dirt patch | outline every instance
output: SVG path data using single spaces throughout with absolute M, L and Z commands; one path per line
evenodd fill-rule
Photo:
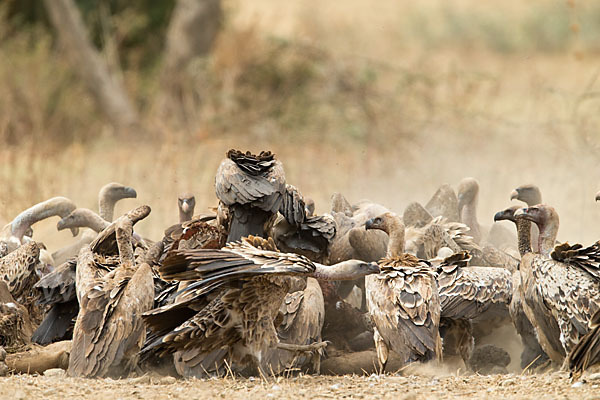
M 432 377 L 419 375 L 401 376 L 396 375 L 376 376 L 345 375 L 341 376 L 304 376 L 263 380 L 255 378 L 245 379 L 233 378 L 200 380 L 196 379 L 178 380 L 172 377 L 156 377 L 146 376 L 123 380 L 66 378 L 63 373 L 46 376 L 16 375 L 0 379 L 1 397 L 15 400 L 36 398 L 55 399 L 142 399 L 146 400 L 159 399 L 222 398 L 232 399 L 241 398 L 285 398 L 396 398 L 401 399 L 432 398 L 436 399 L 479 398 L 597 398 L 600 381 L 590 380 L 573 384 L 565 373 L 549 373 L 537 375 L 449 376 Z

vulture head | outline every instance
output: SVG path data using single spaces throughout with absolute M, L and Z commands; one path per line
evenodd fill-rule
M 353 280 L 358 279 L 367 275 L 379 273 L 380 269 L 376 262 L 367 262 L 360 260 L 352 259 L 328 266 L 315 263 L 316 268 L 313 274 L 314 277 L 321 280 L 335 281 L 346 280 Z
M 365 229 L 376 229 L 384 231 L 390 235 L 392 232 L 397 231 L 404 227 L 402 223 L 401 218 L 397 215 L 391 212 L 387 212 L 376 217 L 370 219 L 366 221 L 365 225 Z
M 511 200 L 516 199 L 525 202 L 529 206 L 533 206 L 541 203 L 542 201 L 540 189 L 536 185 L 530 184 L 526 184 L 518 187 L 511 192 Z
M 600 190 L 596 195 L 595 199 L 596 201 L 600 201 Z
M 495 222 L 503 220 L 513 221 L 513 223 L 516 219 L 515 218 L 515 214 L 520 208 L 520 207 L 516 205 L 507 208 L 504 210 L 497 212 L 494 216 L 494 220 Z
M 530 207 L 517 210 L 514 215 L 516 217 L 521 217 L 534 223 L 540 227 L 540 230 L 544 228 L 554 226 L 554 225 L 558 226 L 559 220 L 558 214 L 554 208 L 548 205 L 542 204 L 538 204 L 538 205 Z
M 195 206 L 195 196 L 189 193 L 185 193 L 178 197 L 178 205 L 180 220 L 182 222 L 188 221 L 192 219 Z
M 458 202 L 458 206 L 459 212 L 468 204 L 474 204 L 477 200 L 479 189 L 479 184 L 476 179 L 471 177 L 467 177 L 460 181 L 457 192 Z
M 130 198 L 137 198 L 137 193 L 135 189 L 131 187 L 125 186 L 119 183 L 113 182 L 108 184 L 101 188 L 99 195 L 99 198 L 115 202 L 121 199 Z

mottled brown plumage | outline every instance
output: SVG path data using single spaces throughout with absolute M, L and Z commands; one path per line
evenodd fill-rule
M 536 336 L 535 329 L 526 315 L 523 306 L 523 302 L 521 284 L 521 274 L 519 270 L 512 271 L 512 283 L 513 289 L 512 298 L 509 308 L 511 319 L 521 339 L 523 346 L 523 350 L 521 354 L 521 368 L 529 367 L 534 368 L 545 363 L 548 359 L 548 357 L 541 347 Z M 530 236 L 531 230 L 530 226 L 531 222 L 522 218 L 518 219 L 513 216 L 520 206 L 512 206 L 495 214 L 494 219 L 496 221 L 507 220 L 512 222 L 517 226 L 519 252 L 521 256 L 531 252 Z
M 4 257 L 0 258 L 0 277 L 8 286 L 10 292 L 13 297 L 18 300 L 24 295 L 28 295 L 34 285 L 39 279 L 36 273 L 35 268 L 39 261 L 40 247 L 36 242 L 31 242 L 22 245 Z
M 389 356 L 389 351 L 393 351 L 399 355 L 405 363 L 418 361 L 441 360 L 442 355 L 441 340 L 439 333 L 439 326 L 441 310 L 436 280 L 436 274 L 431 265 L 409 254 L 403 253 L 404 235 L 404 227 L 399 217 L 391 213 L 387 213 L 368 221 L 365 226 L 368 229 L 380 229 L 387 233 L 390 238 L 386 257 L 379 261 L 381 273 L 366 277 L 365 284 L 368 310 L 374 323 L 374 339 L 381 370 L 384 370 Z
M 304 345 L 322 342 L 321 331 L 323 327 L 325 312 L 323 295 L 318 282 L 313 278 L 307 278 L 306 289 L 287 294 L 279 309 L 278 319 L 282 320 L 276 327 L 278 338 L 281 343 Z M 281 349 L 268 349 L 263 362 L 263 370 L 272 371 L 277 374 L 287 370 L 300 370 L 306 372 L 319 373 L 321 352 L 320 350 L 309 356 L 304 353 L 296 353 Z
M 520 267 L 522 282 L 521 288 L 524 301 L 524 307 L 526 314 L 534 326 L 544 350 L 554 362 L 561 364 L 566 356 L 589 330 L 589 322 L 600 308 L 600 283 L 596 274 L 592 274 L 578 263 L 565 263 L 549 258 L 559 226 L 558 214 L 551 206 L 541 204 L 525 209 L 517 210 L 515 217 L 529 220 L 537 224 L 540 230 L 539 245 L 542 254 L 527 253 L 522 258 Z
M 229 214 L 229 232 L 227 241 L 234 241 L 249 235 L 265 236 L 266 225 L 273 222 L 272 220 L 282 204 L 286 191 L 284 170 L 282 164 L 269 152 L 262 152 L 258 155 L 254 155 L 249 152 L 245 154 L 235 150 L 230 150 L 227 154 L 227 158 L 222 161 L 217 171 L 215 182 L 215 188 L 217 197 L 224 206 L 228 208 Z
M 278 339 L 273 322 L 284 299 L 292 284 L 292 276 L 312 276 L 323 279 L 347 279 L 374 271 L 368 263 L 355 262 L 329 267 L 321 266 L 300 255 L 278 252 L 273 241 L 251 236 L 240 242 L 231 242 L 221 250 L 178 250 L 170 252 L 160 269 L 162 278 L 168 280 L 195 280 L 183 290 L 178 302 L 147 312 L 143 318 L 153 333 L 143 351 L 162 355 L 179 351 L 180 373 L 197 372 L 200 365 L 209 372 L 226 357 L 237 366 L 254 365 L 261 369 L 261 361 L 267 350 L 277 345 Z
M 120 261 L 117 267 L 102 277 L 85 281 L 85 275 L 77 273 L 77 284 L 80 309 L 74 329 L 72 349 L 70 355 L 68 372 L 69 376 L 97 377 L 126 375 L 137 366 L 137 355 L 145 340 L 146 330 L 140 315 L 153 307 L 154 289 L 151 267 L 147 264 L 135 265 L 132 241 L 134 219 L 138 220 L 149 214 L 150 210 L 148 206 L 143 206 L 119 218 L 114 224 L 114 228 Z

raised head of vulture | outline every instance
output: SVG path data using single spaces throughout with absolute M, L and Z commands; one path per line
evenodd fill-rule
M 114 214 L 115 205 L 119 200 L 127 198 L 137 198 L 137 193 L 134 188 L 123 185 L 119 183 L 113 182 L 107 184 L 100 189 L 99 194 L 99 213 L 100 217 L 109 222 L 112 222 Z
M 518 187 L 512 191 L 510 199 L 512 200 L 516 199 L 526 203 L 529 206 L 533 206 L 542 203 L 542 196 L 539 187 L 533 184 L 525 184 Z
M 600 191 L 596 194 L 595 199 L 596 201 L 600 201 Z
M 184 222 L 191 220 L 194 214 L 195 202 L 195 196 L 190 193 L 186 193 L 179 196 L 178 197 L 179 223 Z
M 227 158 L 222 161 L 217 171 L 215 182 L 216 195 L 222 204 L 228 208 L 229 218 L 229 232 L 227 241 L 235 241 L 250 235 L 264 236 L 280 207 L 284 197 L 286 189 L 283 166 L 275 157 L 273 153 L 264 151 L 257 155 L 248 152 L 244 153 L 237 150 L 228 150 Z

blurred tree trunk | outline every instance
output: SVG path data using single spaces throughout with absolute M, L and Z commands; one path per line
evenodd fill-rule
M 89 39 L 79 11 L 73 0 L 43 0 L 48 13 L 50 20 L 56 31 L 76 70 L 87 85 L 102 111 L 116 129 L 127 129 L 139 126 L 139 119 L 137 111 L 120 82 L 111 75 L 107 65 Z
M 197 102 L 186 99 L 191 94 L 185 89 L 189 87 L 186 70 L 191 60 L 196 57 L 208 54 L 212 48 L 221 26 L 223 13 L 221 0 L 177 0 L 169 25 L 167 34 L 163 68 L 161 72 L 160 81 L 162 90 L 157 102 L 160 114 L 174 116 L 180 123 L 187 119 L 186 109 L 195 108 Z

